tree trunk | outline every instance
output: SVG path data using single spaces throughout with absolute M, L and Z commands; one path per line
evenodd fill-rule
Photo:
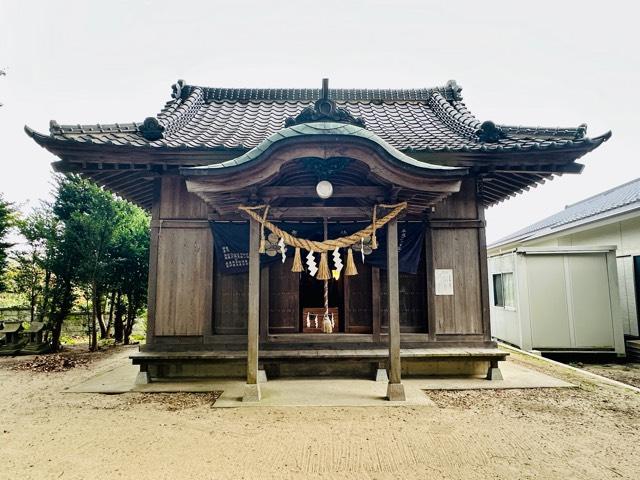
M 98 286 L 94 284 L 93 293 L 94 317 L 96 319 L 100 329 L 100 338 L 103 339 L 108 338 L 109 333 L 107 329 L 103 319 L 103 315 L 102 294 Z
M 37 298 L 37 294 L 33 294 L 33 290 L 30 296 L 30 322 L 34 323 L 35 317 L 35 309 Z
M 52 322 L 52 350 L 56 353 L 60 347 L 60 342 L 61 330 L 64 319 L 66 318 L 70 311 L 72 306 L 72 286 L 70 280 L 65 280 L 59 310 L 56 312 L 52 312 L 51 318 Z
M 124 344 L 129 346 L 130 341 L 130 337 L 135 320 L 136 311 L 137 309 L 135 303 L 134 298 L 129 297 L 128 300 L 127 317 L 124 332 Z
M 108 319 L 106 327 L 107 332 L 109 332 L 113 323 L 114 303 L 116 294 L 116 290 L 113 290 L 110 295 L 109 300 L 109 310 Z
M 53 352 L 59 351 L 60 345 L 60 340 L 62 323 L 62 319 L 57 315 L 56 315 L 52 325 L 52 348 Z
M 115 342 L 122 342 L 124 333 L 123 314 L 122 296 L 120 291 L 118 291 L 117 294 L 115 306 L 114 331 Z
M 50 293 L 51 272 L 47 269 L 45 272 L 45 277 L 43 289 L 42 307 L 40 311 L 39 320 L 44 323 L 45 319 L 44 318 L 48 311 L 49 305 L 50 296 L 51 292 Z
M 97 339 L 96 316 L 97 316 L 96 311 L 97 305 L 96 307 L 95 296 L 93 293 L 95 290 L 95 286 L 92 289 L 92 297 L 95 299 L 92 302 L 91 315 L 89 321 L 89 347 L 90 351 L 97 351 Z

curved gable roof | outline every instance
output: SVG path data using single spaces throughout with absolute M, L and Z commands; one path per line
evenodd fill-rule
M 296 125 L 282 129 L 270 136 L 255 147 L 239 157 L 215 164 L 181 169 L 182 173 L 186 175 L 209 175 L 219 173 L 226 173 L 238 167 L 242 167 L 250 163 L 260 161 L 271 150 L 289 140 L 304 137 L 321 140 L 323 137 L 333 142 L 340 138 L 362 140 L 381 150 L 389 160 L 403 167 L 426 174 L 430 172 L 438 174 L 457 173 L 462 174 L 466 173 L 467 169 L 433 164 L 416 160 L 400 151 L 374 133 L 355 125 L 343 123 L 327 122 L 315 122 Z

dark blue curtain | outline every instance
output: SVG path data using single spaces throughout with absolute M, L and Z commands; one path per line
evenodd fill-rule
M 248 272 L 249 227 L 248 222 L 219 222 L 211 221 L 211 227 L 213 232 L 215 249 L 216 267 L 224 273 L 239 273 Z M 416 274 L 420 260 L 424 238 L 425 225 L 420 222 L 399 222 L 398 223 L 398 238 L 399 272 Z M 279 222 L 278 227 L 298 237 L 321 241 L 323 237 L 323 228 L 321 223 L 287 222 Z M 381 268 L 386 269 L 387 265 L 386 240 L 386 227 L 377 230 L 378 249 L 365 257 L 365 263 Z M 344 223 L 328 223 L 328 238 L 335 238 L 353 233 L 366 227 L 369 222 L 348 222 Z M 262 265 L 282 261 L 279 254 L 273 257 L 262 254 L 260 259 Z M 361 264 L 362 260 L 360 252 L 354 251 L 354 258 L 357 266 Z M 287 246 L 287 255 L 292 257 L 295 248 Z M 343 263 L 346 263 L 346 249 L 341 249 Z M 270 232 L 265 228 L 265 236 Z M 307 253 L 302 251 L 303 258 Z M 315 261 L 320 261 L 318 256 Z

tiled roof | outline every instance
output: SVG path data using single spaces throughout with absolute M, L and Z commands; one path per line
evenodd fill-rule
M 174 96 L 156 117 L 162 138 L 149 140 L 141 132 L 142 122 L 105 125 L 61 125 L 51 122 L 50 134 L 53 139 L 78 143 L 125 145 L 137 147 L 214 149 L 239 148 L 249 150 L 283 127 L 286 119 L 298 115 L 304 108 L 312 106 L 322 93 L 319 89 L 232 89 L 191 86 L 179 83 L 174 86 Z M 490 125 L 491 129 L 486 136 L 483 131 L 485 126 L 467 110 L 460 94 L 461 88 L 452 80 L 444 87 L 428 89 L 398 90 L 330 89 L 328 96 L 354 116 L 364 119 L 366 129 L 374 133 L 394 147 L 403 151 L 466 152 L 494 152 L 498 150 L 512 151 L 563 148 L 588 144 L 594 140 L 584 137 L 584 127 L 566 128 L 511 127 Z
M 513 233 L 495 242 L 491 247 L 502 245 L 516 241 L 525 240 L 533 236 L 548 232 L 550 234 L 569 227 L 575 222 L 582 221 L 608 213 L 612 215 L 618 213 L 618 209 L 636 204 L 640 207 L 640 178 L 632 181 L 568 206 L 563 210 L 540 221 Z
M 318 122 L 335 122 L 362 127 L 385 150 L 393 152 L 393 158 L 407 157 L 427 164 L 460 167 L 479 179 L 479 196 L 484 206 L 492 205 L 548 179 L 557 173 L 579 173 L 583 167 L 575 161 L 608 139 L 611 133 L 591 138 L 586 137 L 586 125 L 570 128 L 525 127 L 497 125 L 490 121 L 482 122 L 470 113 L 463 102 L 460 87 L 452 80 L 443 87 L 418 89 L 330 89 L 324 80 L 322 89 L 238 89 L 191 86 L 179 80 L 172 88 L 172 98 L 156 117 L 149 117 L 140 122 L 86 125 L 60 125 L 52 120 L 48 136 L 25 127 L 27 135 L 62 159 L 53 165 L 57 171 L 84 173 L 106 187 L 147 208 L 153 204 L 153 175 L 199 165 L 229 165 L 279 132 L 293 125 L 317 126 Z

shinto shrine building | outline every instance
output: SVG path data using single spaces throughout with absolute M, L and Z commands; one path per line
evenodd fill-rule
M 611 133 L 588 138 L 585 124 L 574 128 L 511 127 L 477 119 L 464 105 L 460 87 L 452 80 L 443 87 L 411 90 L 330 89 L 326 80 L 321 89 L 255 89 L 198 87 L 177 81 L 170 99 L 158 115 L 139 123 L 60 125 L 52 120 L 48 136 L 25 127 L 29 136 L 60 159 L 53 163 L 55 171 L 82 175 L 151 212 L 152 217 L 147 342 L 132 359 L 141 369 L 140 381 L 179 377 L 214 376 L 247 376 L 245 400 L 260 400 L 260 382 L 269 376 L 358 375 L 388 381 L 388 399 L 403 400 L 402 375 L 485 373 L 491 379 L 499 378 L 498 361 L 506 357 L 491 338 L 484 209 L 556 175 L 581 172 L 583 166 L 575 161 L 607 140 Z

